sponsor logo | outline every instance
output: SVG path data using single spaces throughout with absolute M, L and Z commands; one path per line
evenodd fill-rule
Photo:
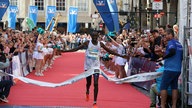
M 37 13 L 37 9 L 30 9 L 30 13 Z
M 48 9 L 48 13 L 55 13 L 55 9 Z
M 77 11 L 75 10 L 71 10 L 70 13 L 70 15 L 77 15 Z
M 15 8 L 11 8 L 9 9 L 10 13 L 15 13 L 19 10 Z
M 97 0 L 96 3 L 97 6 L 105 6 L 105 0 Z
M 7 8 L 7 3 L 5 2 L 0 2 L 0 8 Z
M 114 0 L 109 0 L 110 5 L 111 4 L 114 4 Z

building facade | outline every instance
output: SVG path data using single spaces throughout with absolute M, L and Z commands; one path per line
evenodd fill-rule
M 57 14 L 61 14 L 58 21 L 58 27 L 63 27 L 63 29 L 65 29 L 67 28 L 67 24 L 68 18 L 67 20 L 68 14 L 68 10 L 70 6 L 73 6 L 78 7 L 78 17 L 77 21 L 80 25 L 82 27 L 86 28 L 90 28 L 92 24 L 92 18 L 90 17 L 96 10 L 92 0 L 10 0 L 10 5 L 16 6 L 18 7 L 17 18 L 17 28 L 21 22 L 22 22 L 24 18 L 28 17 L 29 10 L 29 6 L 37 6 L 38 8 L 38 15 L 37 26 L 45 27 L 46 17 L 46 10 L 47 6 L 56 6 L 56 17 L 57 15 Z M 6 12 L 1 22 L 3 22 L 5 26 L 8 18 L 8 13 Z
M 101 18 L 91 18 L 90 16 L 94 14 L 98 11 L 97 10 L 94 5 L 92 0 L 10 0 L 10 5 L 14 5 L 18 7 L 17 18 L 17 25 L 16 23 L 17 28 L 20 28 L 20 25 L 24 18 L 28 17 L 29 10 L 29 6 L 37 6 L 38 8 L 38 17 L 37 26 L 39 26 L 45 28 L 46 14 L 46 10 L 47 6 L 56 6 L 57 12 L 56 11 L 56 16 L 60 13 L 61 15 L 58 22 L 58 28 L 62 29 L 67 30 L 68 10 L 70 6 L 73 6 L 78 7 L 78 17 L 77 21 L 79 24 L 81 29 L 82 28 L 93 28 L 99 30 L 99 26 L 102 22 L 103 23 Z M 119 14 L 119 21 L 122 23 L 126 23 L 128 20 L 132 25 L 132 27 L 140 30 L 145 29 L 152 29 L 156 27 L 158 22 L 158 25 L 162 25 L 166 26 L 167 24 L 172 25 L 176 24 L 177 22 L 177 14 L 178 0 L 161 0 L 162 3 L 163 1 L 163 10 L 159 10 L 159 13 L 163 11 L 163 15 L 159 18 L 154 18 L 156 11 L 152 9 L 152 3 L 156 0 L 116 0 L 118 6 Z M 6 26 L 8 14 L 6 13 L 3 18 L 1 22 L 5 24 Z M 104 25 L 103 28 L 105 27 Z
M 134 29 L 135 28 L 142 30 L 143 29 L 153 29 L 157 27 L 158 26 L 163 25 L 161 26 L 171 25 L 171 26 L 178 23 L 178 0 L 117 0 L 118 8 L 120 13 L 119 16 L 120 20 L 125 23 L 125 22 L 129 21 L 132 25 Z M 162 5 L 163 9 L 161 10 L 153 10 L 153 2 L 158 2 L 156 1 L 162 2 Z M 155 18 L 155 14 L 157 14 L 157 13 L 162 15 L 158 18 Z

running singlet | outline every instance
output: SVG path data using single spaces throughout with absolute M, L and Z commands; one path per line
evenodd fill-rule
M 100 66 L 100 43 L 99 41 L 97 45 L 93 45 L 90 39 L 88 47 L 85 53 L 85 61 L 84 68 L 85 70 L 89 70 L 91 68 L 99 68 Z

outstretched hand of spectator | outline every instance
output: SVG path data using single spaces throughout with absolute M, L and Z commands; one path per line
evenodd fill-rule
M 157 59 L 157 63 L 158 62 L 163 60 L 162 56 L 161 58 Z

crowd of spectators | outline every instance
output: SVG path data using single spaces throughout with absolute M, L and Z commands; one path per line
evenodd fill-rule
M 91 39 L 90 35 L 86 33 L 64 34 L 53 32 L 45 31 L 45 34 L 39 34 L 35 28 L 30 32 L 24 32 L 17 30 L 13 30 L 9 28 L 5 30 L 0 29 L 0 52 L 7 56 L 11 56 L 10 61 L 12 61 L 12 69 L 11 74 L 22 76 L 25 75 L 20 71 L 17 66 L 22 65 L 17 62 L 19 60 L 18 55 L 23 52 L 27 52 L 27 61 L 31 66 L 31 71 L 35 69 L 35 75 L 39 77 L 43 77 L 44 76 L 43 72 L 47 69 L 51 67 L 55 58 L 60 57 L 61 53 L 61 50 L 71 49 L 76 47 L 80 45 L 86 41 Z M 102 66 L 104 66 L 104 70 L 114 74 L 115 78 L 123 78 L 131 75 L 130 74 L 125 67 L 126 64 L 130 65 L 129 64 L 130 57 L 143 57 L 149 59 L 147 60 L 156 61 L 163 56 L 166 49 L 167 44 L 167 40 L 165 37 L 165 27 L 161 26 L 153 30 L 144 30 L 139 33 L 133 29 L 128 31 L 123 29 L 121 34 L 99 34 L 99 41 L 103 42 L 106 46 L 119 54 L 124 55 L 129 55 L 129 58 L 125 59 L 126 58 L 117 57 L 108 53 L 101 49 L 101 54 Z M 178 39 L 177 35 L 179 31 L 175 31 L 176 39 Z M 15 84 L 17 82 L 13 79 L 12 79 Z

